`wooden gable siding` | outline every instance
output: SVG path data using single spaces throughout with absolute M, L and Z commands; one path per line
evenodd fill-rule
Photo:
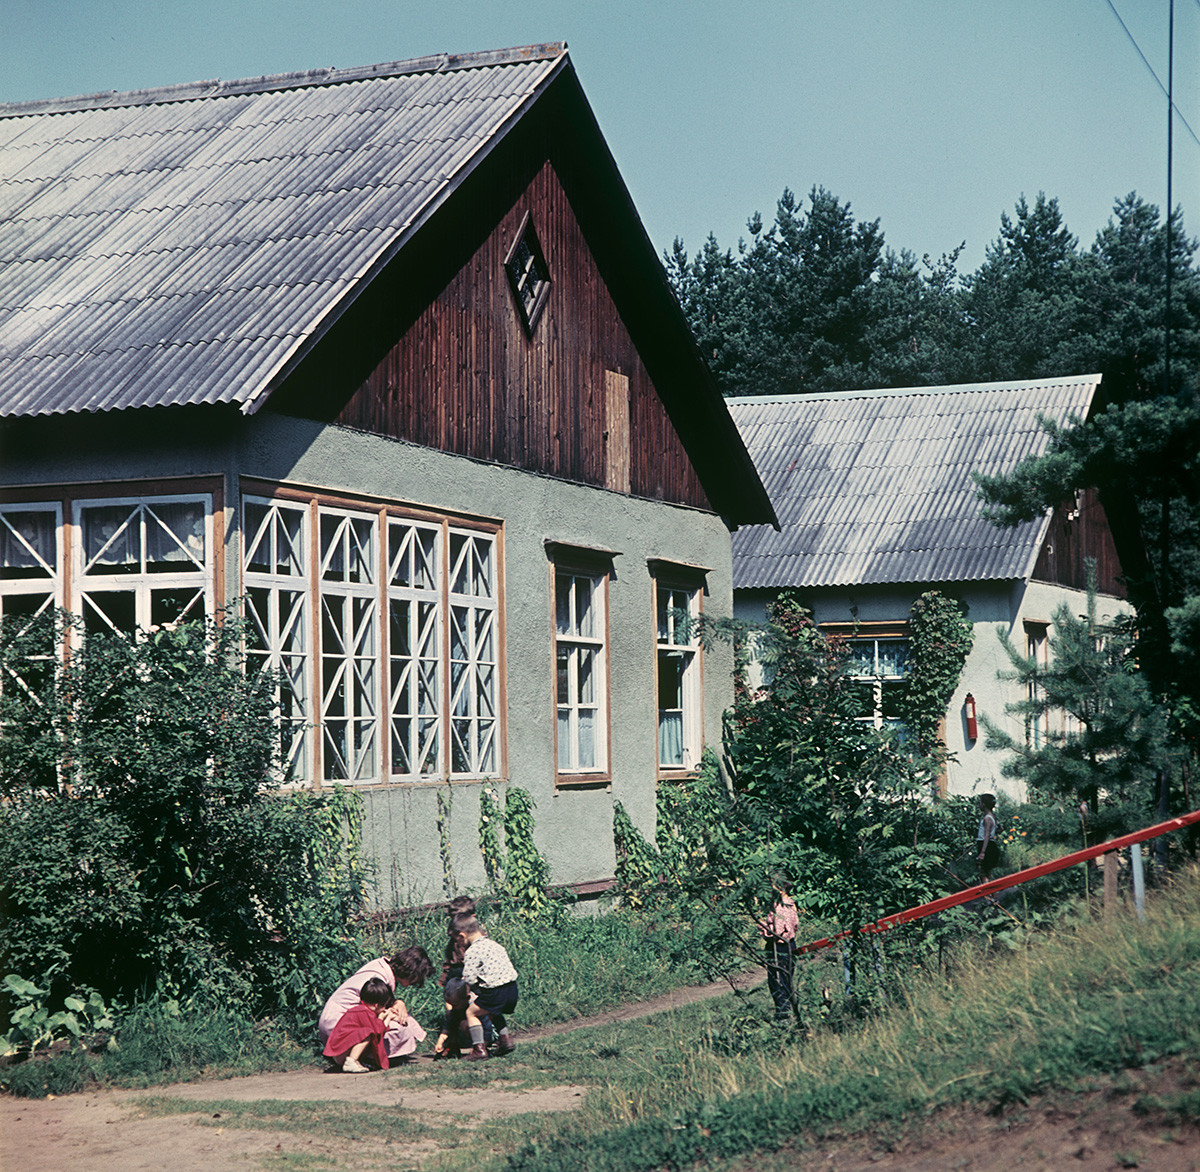
M 1122 567 L 1105 510 L 1095 489 L 1088 489 L 1056 508 L 1032 576 L 1036 580 L 1044 581 L 1080 590 L 1087 589 L 1087 560 L 1092 559 L 1096 564 L 1097 589 L 1102 593 L 1122 598 L 1128 597 Z
M 553 166 L 547 160 L 469 260 L 422 311 L 356 389 L 335 418 L 336 422 L 448 451 L 603 487 L 624 488 L 634 495 L 711 509 L 710 503 L 601 276 Z M 528 211 L 550 272 L 551 294 L 529 338 L 518 314 L 503 263 Z M 628 385 L 628 411 L 614 401 L 613 388 Z

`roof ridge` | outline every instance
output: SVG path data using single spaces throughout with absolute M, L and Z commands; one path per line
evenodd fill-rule
M 164 103 L 337 84 L 418 73 L 434 73 L 553 59 L 567 55 L 567 43 L 563 41 L 529 45 L 497 50 L 460 54 L 441 53 L 406 60 L 349 68 L 331 67 L 230 80 L 211 79 L 124 92 L 106 91 L 85 95 L 17 102 L 0 103 L 0 116 L 17 116 Z
M 1037 388 L 1085 383 L 1099 384 L 1103 376 L 1099 372 L 1024 380 L 1000 380 L 989 382 L 937 385 L 896 388 L 872 388 L 838 391 L 727 397 L 726 402 L 730 408 L 740 404 L 794 403 L 800 401 L 818 401 L 855 398 L 944 394 L 1033 389 Z

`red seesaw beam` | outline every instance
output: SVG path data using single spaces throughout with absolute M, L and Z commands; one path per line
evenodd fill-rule
M 882 918 L 856 930 L 864 934 L 883 932 L 901 924 L 917 920 L 958 905 L 980 899 L 1000 891 L 1124 848 L 1200 822 L 1200 809 L 1190 813 L 1029 868 L 970 887 L 965 890 Z M 829 937 L 808 943 L 795 949 L 799 953 L 819 950 L 855 933 L 850 929 Z

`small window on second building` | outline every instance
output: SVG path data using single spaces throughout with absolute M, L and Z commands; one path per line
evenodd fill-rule
M 531 336 L 539 316 L 547 300 L 551 283 L 547 264 L 531 218 L 527 212 L 515 240 L 505 260 L 505 268 L 526 333 Z

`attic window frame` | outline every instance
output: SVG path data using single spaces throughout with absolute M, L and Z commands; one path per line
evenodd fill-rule
M 531 338 L 541 313 L 547 302 L 552 284 L 547 264 L 533 221 L 531 213 L 527 211 L 504 261 L 504 269 L 527 337 Z M 527 304 L 526 291 L 531 277 L 536 277 L 538 282 L 533 289 L 532 299 Z M 523 266 L 518 259 L 523 244 L 530 256 Z

